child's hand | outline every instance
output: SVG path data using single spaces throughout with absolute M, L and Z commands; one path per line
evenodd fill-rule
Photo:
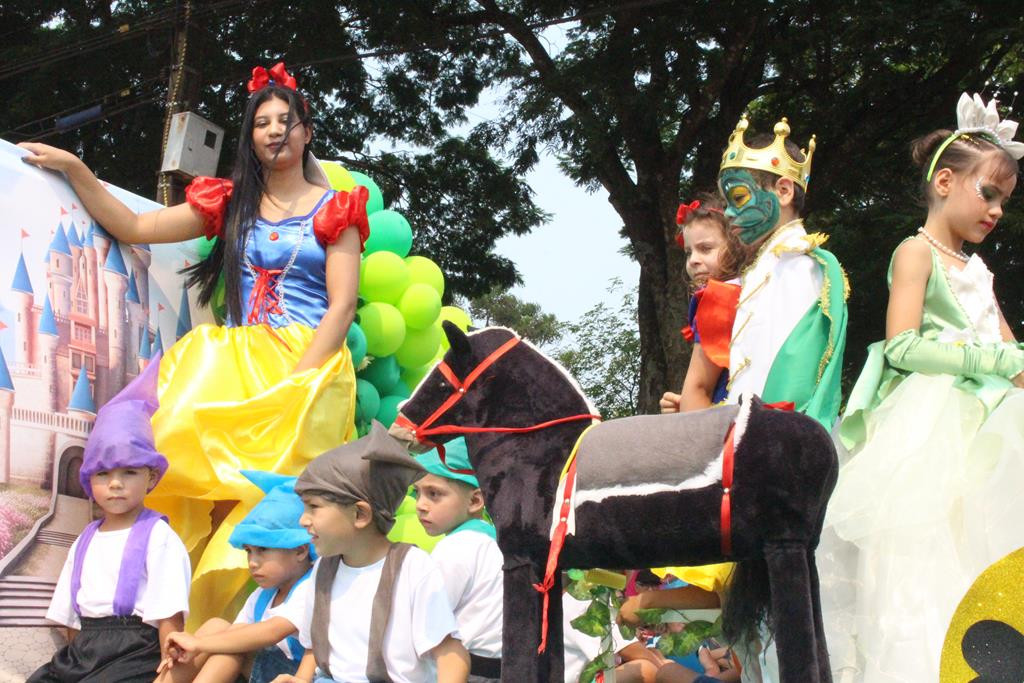
M 193 635 L 186 632 L 173 632 L 167 636 L 166 646 L 168 657 L 174 661 L 183 662 L 188 662 L 199 653 L 198 650 L 199 639 Z
M 705 674 L 711 676 L 717 676 L 725 673 L 733 669 L 729 656 L 729 649 L 725 647 L 710 649 L 703 645 L 698 651 L 698 660 L 705 670 Z
M 1012 379 L 1013 384 L 1019 388 L 1024 388 L 1024 373 L 1020 373 Z
M 165 656 L 161 661 L 156 670 L 158 676 L 166 671 L 168 671 L 173 668 L 174 664 L 174 659 L 170 656 Z
M 78 157 L 64 150 L 40 143 L 22 142 L 17 145 L 31 153 L 29 156 L 23 157 L 23 161 L 42 168 L 46 168 L 58 171 L 66 171 L 81 160 Z
M 671 392 L 665 392 L 659 402 L 660 408 L 662 414 L 680 412 L 681 395 Z
M 286 674 L 280 674 L 271 681 L 271 683 L 312 683 L 308 679 L 300 678 L 292 675 Z
M 644 624 L 636 613 L 638 610 L 647 608 L 645 597 L 648 593 L 640 593 L 626 599 L 622 604 L 619 609 L 617 620 L 618 623 L 636 627 Z

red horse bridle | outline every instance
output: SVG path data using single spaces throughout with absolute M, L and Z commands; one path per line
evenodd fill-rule
M 444 359 L 438 365 L 438 369 L 453 388 L 452 394 L 432 413 L 419 424 L 415 424 L 400 412 L 393 423 L 410 431 L 419 443 L 436 448 L 442 464 L 454 473 L 463 474 L 473 474 L 472 470 L 456 469 L 449 466 L 446 461 L 443 445 L 433 443 L 428 437 L 436 435 L 479 433 L 526 433 L 569 422 L 587 419 L 600 420 L 600 416 L 592 414 L 580 414 L 555 419 L 524 427 L 480 427 L 457 425 L 443 425 L 433 426 L 446 412 L 459 402 L 479 377 L 492 365 L 520 342 L 519 337 L 513 337 L 492 352 L 467 374 L 465 380 L 460 380 Z

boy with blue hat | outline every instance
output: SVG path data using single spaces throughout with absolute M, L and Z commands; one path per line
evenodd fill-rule
M 299 523 L 304 505 L 294 489 L 296 478 L 270 472 L 242 471 L 244 476 L 265 492 L 265 496 L 236 527 L 229 538 L 229 544 L 247 553 L 250 572 L 258 587 L 248 598 L 232 625 L 221 619 L 209 619 L 194 635 L 182 632 L 171 633 L 168 640 L 171 650 L 170 661 L 165 662 L 175 680 L 193 680 L 233 682 L 246 665 L 247 655 L 252 655 L 249 682 L 266 683 L 283 673 L 294 675 L 305 652 L 297 637 L 308 593 L 313 585 L 309 580 L 316 555 L 309 534 Z
M 502 554 L 497 544 L 494 526 L 484 519 L 484 503 L 479 484 L 469 460 L 465 440 L 460 437 L 445 444 L 445 459 L 443 463 L 436 449 L 415 457 L 428 473 L 413 484 L 417 500 L 417 515 L 430 536 L 446 535 L 432 550 L 431 556 L 440 568 L 464 644 L 470 654 L 471 668 L 469 683 L 481 683 L 500 680 L 501 662 L 503 589 Z

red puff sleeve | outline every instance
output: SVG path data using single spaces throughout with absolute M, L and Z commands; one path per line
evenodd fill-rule
M 201 213 L 204 219 L 204 230 L 208 240 L 221 235 L 226 211 L 234 186 L 230 180 L 201 176 L 195 178 L 186 188 L 185 192 L 186 200 L 190 205 Z
M 366 208 L 369 194 L 367 188 L 357 185 L 349 192 L 339 191 L 318 211 L 313 220 L 314 233 L 318 241 L 325 247 L 336 242 L 343 231 L 350 227 L 358 228 L 362 252 L 365 248 L 365 244 L 370 232 Z

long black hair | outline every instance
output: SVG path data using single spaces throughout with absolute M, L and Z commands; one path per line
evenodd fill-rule
M 233 190 L 226 214 L 222 234 L 207 258 L 182 270 L 188 287 L 199 286 L 198 302 L 204 306 L 209 305 L 223 273 L 228 319 L 238 324 L 242 322 L 241 282 L 243 247 L 247 233 L 252 230 L 259 213 L 260 202 L 265 189 L 265 181 L 263 167 L 252 146 L 253 125 L 256 112 L 263 103 L 274 97 L 289 104 L 285 139 L 298 124 L 312 128 L 312 115 L 305 99 L 295 90 L 272 84 L 250 95 L 243 117 L 232 176 Z M 304 169 L 310 153 L 308 144 L 303 148 L 302 163 Z

